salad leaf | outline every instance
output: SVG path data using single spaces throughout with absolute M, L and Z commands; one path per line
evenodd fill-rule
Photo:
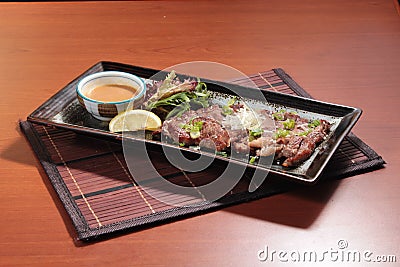
M 176 77 L 175 71 L 173 69 L 166 77 L 162 83 L 158 90 L 160 92 L 166 91 L 167 90 L 173 86 L 173 82 Z
M 195 81 L 185 81 L 181 83 L 179 80 L 175 80 L 176 76 L 174 71 L 168 74 L 165 80 L 163 81 L 156 94 L 153 95 L 145 105 L 150 110 L 165 107 L 171 107 L 167 109 L 175 108 L 169 112 L 165 119 L 167 119 L 173 116 L 180 116 L 191 108 L 196 109 L 209 106 L 209 93 L 207 90 L 207 85 L 199 80 Z

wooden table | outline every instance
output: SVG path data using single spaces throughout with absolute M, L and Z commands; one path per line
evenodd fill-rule
M 319 252 L 337 250 L 341 239 L 348 241 L 348 250 L 373 252 L 371 258 L 380 255 L 395 255 L 400 263 L 400 219 L 399 134 L 400 34 L 400 18 L 392 0 L 364 1 L 351 0 L 323 1 L 275 0 L 271 1 L 195 2 L 108 2 L 0 3 L 0 75 L 1 105 L 0 197 L 1 217 L 0 266 L 124 266 L 147 265 L 188 266 L 251 266 L 268 264 L 291 267 L 292 260 L 281 262 L 290 254 L 278 256 L 279 251 Z M 275 196 L 88 245 L 74 240 L 74 231 L 68 218 L 31 149 L 18 127 L 18 123 L 66 84 L 101 59 L 160 69 L 179 63 L 197 60 L 215 61 L 229 65 L 247 74 L 281 66 L 316 99 L 363 108 L 364 112 L 353 132 L 380 154 L 388 163 L 384 169 Z M 262 262 L 258 259 L 258 252 L 266 248 L 277 251 L 274 257 Z M 341 264 L 349 267 L 349 262 L 334 261 L 326 255 L 322 265 Z M 309 266 L 308 262 L 301 262 L 297 266 Z M 381 266 L 396 266 L 396 263 L 386 263 Z

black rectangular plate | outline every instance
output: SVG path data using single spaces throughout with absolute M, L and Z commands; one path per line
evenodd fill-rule
M 253 165 L 237 161 L 235 163 L 266 172 L 270 172 L 291 180 L 309 184 L 313 184 L 318 181 L 325 166 L 343 139 L 355 124 L 363 111 L 357 108 L 334 104 L 272 91 L 262 90 L 262 94 L 268 101 L 268 105 L 272 105 L 302 112 L 304 114 L 312 114 L 320 115 L 325 117 L 330 116 L 336 118 L 338 122 L 328 139 L 323 142 L 306 164 L 294 169 L 283 169 L 279 166 L 275 165 L 269 168 L 261 166 Z M 76 98 L 76 93 L 75 88 L 80 79 L 90 74 L 102 71 L 116 70 L 131 73 L 143 78 L 148 79 L 161 71 L 157 70 L 113 62 L 105 62 L 104 61 L 96 64 L 90 68 L 68 84 L 28 116 L 28 121 L 75 131 L 80 133 L 118 141 L 122 140 L 122 135 L 108 131 L 108 124 L 95 119 L 80 106 Z M 209 80 L 200 77 L 202 81 L 206 82 L 209 90 L 224 94 L 231 94 L 232 89 L 240 93 L 242 97 L 253 99 L 260 93 L 258 88 L 245 87 L 235 84 Z M 189 153 L 210 155 L 208 153 L 200 152 L 174 146 L 150 140 L 145 140 L 149 149 L 159 150 L 164 146 L 169 146 L 173 149 L 185 150 Z M 230 159 L 217 156 L 217 161 L 226 161 Z M 292 86 L 289 81 L 287 86 Z M 288 76 L 284 78 L 288 81 Z

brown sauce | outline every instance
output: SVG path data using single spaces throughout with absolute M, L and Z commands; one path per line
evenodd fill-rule
M 120 101 L 127 100 L 137 95 L 138 91 L 136 88 L 129 86 L 125 85 L 113 84 L 105 84 L 107 85 L 102 85 L 94 88 L 88 92 L 85 93 L 85 96 L 89 98 L 97 101 L 106 102 L 116 102 Z

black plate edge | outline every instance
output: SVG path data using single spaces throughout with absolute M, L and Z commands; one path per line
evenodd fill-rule
M 121 141 L 123 135 L 76 125 L 68 125 L 49 121 L 46 119 L 36 117 L 46 106 L 52 103 L 54 99 L 63 98 L 62 95 L 65 91 L 71 90 L 71 87 L 86 75 L 105 70 L 116 70 L 125 71 L 148 78 L 161 71 L 153 69 L 116 62 L 108 61 L 100 61 L 85 71 L 80 75 L 70 82 L 63 88 L 40 106 L 28 116 L 27 120 L 31 122 L 37 123 L 48 126 L 52 126 L 68 130 L 72 130 L 81 133 L 88 134 L 94 137 L 105 137 L 109 140 L 114 141 Z M 311 176 L 293 175 L 279 170 L 269 169 L 259 166 L 247 164 L 251 168 L 260 168 L 283 177 L 294 179 L 299 182 L 308 184 L 312 184 L 316 183 L 325 166 L 343 139 L 355 124 L 363 111 L 359 108 L 342 105 L 321 101 L 310 98 L 310 95 L 304 96 L 298 96 L 265 90 L 261 90 L 264 95 L 269 99 L 272 97 L 277 101 L 287 106 L 285 102 L 289 99 L 295 101 L 302 101 L 309 104 L 316 105 L 320 105 L 341 110 L 347 110 L 346 115 L 352 115 L 353 120 L 346 130 L 346 132 L 341 134 L 334 148 L 330 152 L 316 176 Z M 246 87 L 234 84 L 217 81 L 201 78 L 204 82 L 211 82 L 223 88 L 233 86 L 237 88 L 245 89 L 246 95 L 250 97 L 252 91 L 259 93 L 260 89 L 256 88 Z M 292 86 L 296 87 L 296 90 L 301 89 L 298 93 L 304 94 L 305 91 L 288 75 L 280 67 L 274 70 L 282 79 L 282 77 Z M 306 111 L 311 107 L 307 105 L 301 108 Z M 229 91 L 219 90 L 224 93 L 229 93 Z M 179 75 L 183 77 L 188 77 L 185 75 Z M 210 89 L 215 89 L 212 85 Z M 191 152 L 198 153 L 196 151 Z

